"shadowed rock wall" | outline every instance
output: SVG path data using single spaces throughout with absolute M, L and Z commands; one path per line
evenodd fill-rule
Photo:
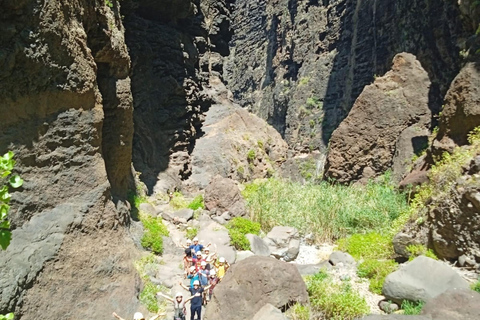
M 1 1 L 0 33 L 0 152 L 14 150 L 17 162 L 16 170 L 25 181 L 22 189 L 14 193 L 10 215 L 14 237 L 9 248 L 0 254 L 0 313 L 15 311 L 17 317 L 24 319 L 61 318 L 77 319 L 106 318 L 111 315 L 111 308 L 114 304 L 123 312 L 132 312 L 137 305 L 135 275 L 132 265 L 132 242 L 126 238 L 123 227 L 128 220 L 128 211 L 123 201 L 131 180 L 132 106 L 129 75 L 130 61 L 123 37 L 123 28 L 116 0 L 110 9 L 103 0 L 45 1 Z

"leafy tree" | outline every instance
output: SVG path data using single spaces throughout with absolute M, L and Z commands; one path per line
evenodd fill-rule
M 17 175 L 12 175 L 11 172 L 15 164 L 15 160 L 13 160 L 14 153 L 11 150 L 0 158 L 0 247 L 5 251 L 11 240 L 10 224 L 8 220 L 8 212 L 10 208 L 9 204 L 11 197 L 9 190 L 10 187 L 17 188 L 23 184 L 23 180 Z M 9 319 L 9 315 L 4 316 L 0 315 L 0 320 Z

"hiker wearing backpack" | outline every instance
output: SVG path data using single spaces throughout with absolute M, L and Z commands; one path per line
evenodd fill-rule
M 201 320 L 202 302 L 202 293 L 210 288 L 210 286 L 205 286 L 207 287 L 203 288 L 200 286 L 200 282 L 198 280 L 194 281 L 193 286 L 189 288 L 185 286 L 181 281 L 180 284 L 185 290 L 191 291 L 190 292 L 193 298 L 191 300 L 191 319 L 189 320 L 195 320 L 195 314 L 198 316 L 196 320 Z
M 173 320 L 185 320 L 186 314 L 186 306 L 185 308 L 186 303 L 193 299 L 194 295 L 184 300 L 183 298 L 183 294 L 179 292 L 175 295 L 175 299 L 172 298 L 160 292 L 156 294 L 163 297 L 174 304 L 174 315 Z

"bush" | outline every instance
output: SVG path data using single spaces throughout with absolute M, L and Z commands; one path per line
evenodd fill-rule
M 312 233 L 316 236 L 316 240 L 320 242 L 338 239 L 352 234 L 373 231 L 381 231 L 391 228 L 392 222 L 408 209 L 405 195 L 395 191 L 387 179 L 378 183 L 371 182 L 365 186 L 349 186 L 335 185 L 325 182 L 321 182 L 317 185 L 310 184 L 304 185 L 272 178 L 265 181 L 252 183 L 246 186 L 243 195 L 248 204 L 253 220 L 259 222 L 263 230 L 268 231 L 276 225 L 286 225 L 295 227 L 305 234 Z
M 411 302 L 407 300 L 405 300 L 402 302 L 401 309 L 405 311 L 404 312 L 405 315 L 419 315 L 424 305 L 424 302 Z
M 156 293 L 160 291 L 161 287 L 153 284 L 152 282 L 148 281 L 145 284 L 143 289 L 139 297 L 140 302 L 147 308 L 147 310 L 153 313 L 157 313 L 159 311 L 158 300 L 157 301 Z
M 393 272 L 397 269 L 398 265 L 394 260 L 385 260 L 367 259 L 361 263 L 358 267 L 357 274 L 361 277 L 370 279 L 370 283 L 369 288 L 371 292 L 378 294 L 382 294 L 383 283 L 384 283 L 386 276 Z
M 310 320 L 310 307 L 297 303 L 290 307 L 286 313 L 287 318 L 291 320 Z
M 187 207 L 193 210 L 204 209 L 204 199 L 202 195 L 198 195 L 189 203 Z
M 406 247 L 407 250 L 410 254 L 411 255 L 409 259 L 410 261 L 417 257 L 421 255 L 431 258 L 435 260 L 438 260 L 438 258 L 435 254 L 431 249 L 427 249 L 424 245 L 410 245 Z
M 228 229 L 231 240 L 231 244 L 238 250 L 250 250 L 250 244 L 248 240 L 245 235 L 250 233 L 258 235 L 261 229 L 260 224 L 252 221 L 248 219 L 241 217 L 237 217 L 232 219 L 229 223 L 226 224 L 226 228 Z
M 254 150 L 252 149 L 250 149 L 247 154 L 247 159 L 249 162 L 253 162 L 256 156 L 256 154 Z
M 364 234 L 356 234 L 338 241 L 338 246 L 339 250 L 347 252 L 356 259 L 386 259 L 391 258 L 394 253 L 392 240 L 392 236 L 389 234 L 381 234 L 374 232 Z
M 198 230 L 199 229 L 191 227 L 193 228 L 188 228 L 186 231 L 186 238 L 188 239 L 192 239 L 196 237 L 198 233 Z
M 179 192 L 175 192 L 174 191 L 173 196 L 169 203 L 171 207 L 175 210 L 177 210 L 185 208 L 189 205 L 188 204 L 183 195 Z
M 479 293 L 480 293 L 480 280 L 477 281 L 477 282 L 471 285 L 471 289 Z
M 352 289 L 349 283 L 334 283 L 326 273 L 323 271 L 315 275 L 306 278 L 307 288 L 310 297 L 311 307 L 313 311 L 322 311 L 326 319 L 343 320 L 351 320 L 369 313 L 370 311 L 365 299 Z
M 144 248 L 148 249 L 157 254 L 162 254 L 163 250 L 163 240 L 162 236 L 168 236 L 169 233 L 166 227 L 163 223 L 161 218 L 155 218 L 144 214 L 140 214 L 140 220 L 143 224 L 145 231 L 141 239 L 141 243 Z
M 164 303 L 159 304 L 155 294 L 160 291 L 165 292 L 168 290 L 165 287 L 153 284 L 147 274 L 148 269 L 155 265 L 156 261 L 156 257 L 152 254 L 149 254 L 136 261 L 135 264 L 136 269 L 144 283 L 144 287 L 139 297 L 140 302 L 151 312 L 156 313 L 166 310 L 166 304 Z

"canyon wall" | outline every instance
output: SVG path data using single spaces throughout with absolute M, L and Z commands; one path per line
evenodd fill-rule
M 0 26 L 2 32 L 0 36 L 0 151 L 14 150 L 17 164 L 15 169 L 25 181 L 23 187 L 14 193 L 10 216 L 13 239 L 8 249 L 0 254 L 0 314 L 14 310 L 17 318 L 27 319 L 60 318 L 77 319 L 108 318 L 115 307 L 121 312 L 133 312 L 138 303 L 136 277 L 132 262 L 134 248 L 124 229 L 129 219 L 128 207 L 123 200 L 131 183 L 132 123 L 132 97 L 130 89 L 130 60 L 123 36 L 124 32 L 117 2 L 111 2 L 109 8 L 104 0 L 44 1 L 9 1 L 1 1 Z
M 231 52 L 225 65 L 225 77 L 227 84 L 240 104 L 265 119 L 279 131 L 294 150 L 303 152 L 316 149 L 325 152 L 332 133 L 348 114 L 354 102 L 365 86 L 373 82 L 374 77 L 382 75 L 390 69 L 392 59 L 397 53 L 406 52 L 414 54 L 428 73 L 432 84 L 429 94 L 429 106 L 433 114 L 437 114 L 441 108 L 443 96 L 460 67 L 460 45 L 465 39 L 466 34 L 457 3 L 452 1 L 417 0 L 408 2 L 372 0 L 314 0 L 294 1 L 290 0 L 256 1 L 236 1 L 232 19 L 234 34 L 230 43 Z

